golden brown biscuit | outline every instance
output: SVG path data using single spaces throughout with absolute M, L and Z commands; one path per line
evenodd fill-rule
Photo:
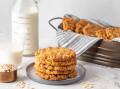
M 87 24 L 83 29 L 83 33 L 84 35 L 93 36 L 95 37 L 96 35 L 96 31 L 100 29 L 101 29 L 103 28 L 95 24 Z
M 46 68 L 46 69 L 50 70 L 59 71 L 63 71 L 74 70 L 76 67 L 76 65 L 64 66 L 54 66 L 43 64 L 38 64 L 40 65 L 35 64 L 35 67 L 39 68 L 40 67 Z
M 120 37 L 120 28 L 116 28 L 108 27 L 110 28 L 106 28 L 106 32 L 107 36 L 109 39 L 110 40 L 112 40 L 114 38 Z
M 37 70 L 36 68 L 36 71 L 45 73 L 49 75 L 52 74 L 69 74 L 75 71 L 75 70 L 63 71 L 51 71 L 46 69 L 40 68 Z
M 38 66 L 40 67 L 36 66 L 35 67 L 36 71 L 42 72 L 48 74 L 69 74 L 75 71 L 75 68 L 71 70 L 65 70 L 61 71 L 57 70 L 50 70 L 44 67 Z
M 48 80 L 64 80 L 69 78 L 73 78 L 77 76 L 77 72 L 76 71 L 70 74 L 58 74 L 54 75 L 56 74 L 52 75 L 54 74 L 49 75 L 45 73 L 40 72 L 36 72 L 37 75 L 42 78 Z
M 78 20 L 80 21 L 76 21 L 72 18 L 64 18 L 63 21 L 63 29 L 66 30 L 72 30 L 77 33 L 89 36 L 92 36 L 100 38 L 106 40 L 112 40 L 113 38 L 120 37 L 120 28 L 118 27 L 108 27 L 106 28 L 104 27 L 89 21 L 90 20 L 82 19 Z
M 108 40 L 107 34 L 106 33 L 106 29 L 101 29 L 96 31 L 96 36 L 101 39 Z
M 59 62 L 63 62 L 61 63 L 65 62 L 63 63 L 67 62 L 65 63 L 72 62 L 76 62 L 76 57 L 75 56 L 71 57 L 73 56 L 69 57 L 71 56 L 66 56 L 66 57 L 67 58 L 62 58 L 65 57 L 63 54 L 63 56 L 52 55 L 54 56 L 49 55 L 48 54 L 45 60 L 45 57 L 46 55 L 43 54 L 41 57 L 40 55 L 35 57 L 37 60 L 38 61 L 45 61 L 58 63 Z M 57 56 L 57 57 L 56 58 L 56 56 Z M 44 58 L 44 59 L 43 60 L 43 58 Z
M 83 29 L 88 23 L 92 23 L 91 22 L 85 19 L 80 19 L 80 21 L 76 23 L 76 27 L 75 32 L 82 34 L 83 34 Z
M 63 23 L 62 21 L 63 25 L 63 28 L 65 31 L 70 30 L 74 31 L 76 26 L 75 25 L 77 21 L 72 18 L 63 18 Z
M 75 32 L 81 34 L 83 34 L 83 26 L 82 25 L 78 25 L 77 23 L 76 27 Z
M 72 61 L 60 62 L 55 62 L 46 60 L 42 61 L 44 60 L 38 60 L 40 59 L 37 60 L 36 58 L 35 63 L 36 64 L 44 64 L 54 66 L 65 66 L 76 65 L 76 61 Z
M 74 61 L 74 58 L 76 61 L 76 54 L 73 50 L 67 49 L 69 48 L 56 47 L 52 48 L 54 47 L 51 47 L 47 48 L 38 50 L 35 54 L 35 58 L 39 61 L 40 60 L 47 60 L 55 62 L 63 62 L 70 61 Z

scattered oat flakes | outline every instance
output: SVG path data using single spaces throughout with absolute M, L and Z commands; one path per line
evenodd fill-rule
M 0 72 L 9 72 L 17 70 L 16 69 L 16 67 L 14 65 L 10 64 L 0 64 Z
M 34 87 L 24 81 L 18 81 L 16 85 L 19 89 L 36 89 Z
M 94 84 L 88 81 L 86 82 L 81 83 L 81 86 L 85 89 L 93 89 L 94 88 Z
M 18 81 L 16 85 L 18 88 L 22 89 L 26 87 L 26 83 L 23 81 Z

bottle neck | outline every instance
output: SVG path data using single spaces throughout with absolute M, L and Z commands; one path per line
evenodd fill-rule
M 16 0 L 16 2 L 12 11 L 14 13 L 23 14 L 27 14 L 25 15 L 33 13 L 38 12 L 38 6 L 37 2 L 36 2 L 33 0 Z
M 16 0 L 16 1 L 15 5 L 20 6 L 18 5 L 25 6 L 38 6 L 38 0 Z

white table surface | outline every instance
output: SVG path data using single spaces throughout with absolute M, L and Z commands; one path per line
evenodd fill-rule
M 58 85 L 60 86 L 48 85 L 40 84 L 31 80 L 27 77 L 26 72 L 25 70 L 27 65 L 28 65 L 32 62 L 34 61 L 34 57 L 25 57 L 23 58 L 22 69 L 18 71 L 18 78 L 16 82 L 10 83 L 0 83 L 0 89 L 49 89 L 47 88 L 52 89 L 74 89 L 72 88 L 77 89 L 120 89 L 120 71 L 119 69 L 109 68 L 111 67 L 106 67 L 98 65 L 85 62 L 80 61 L 81 64 L 85 67 L 87 71 L 86 75 L 84 79 L 76 83 L 69 85 Z M 19 81 L 24 81 L 26 83 L 26 87 L 24 88 L 20 88 L 17 86 L 17 82 Z M 85 84 L 87 83 L 93 86 L 89 87 L 85 88 Z

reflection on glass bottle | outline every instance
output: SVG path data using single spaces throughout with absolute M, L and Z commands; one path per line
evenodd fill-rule
M 33 1 L 35 0 L 16 0 L 16 2 L 12 11 L 12 42 L 16 45 L 18 46 L 23 45 L 24 48 L 23 55 L 27 56 L 31 56 L 34 55 L 35 52 L 38 48 L 38 22 L 39 17 L 38 14 L 38 9 L 37 4 Z

